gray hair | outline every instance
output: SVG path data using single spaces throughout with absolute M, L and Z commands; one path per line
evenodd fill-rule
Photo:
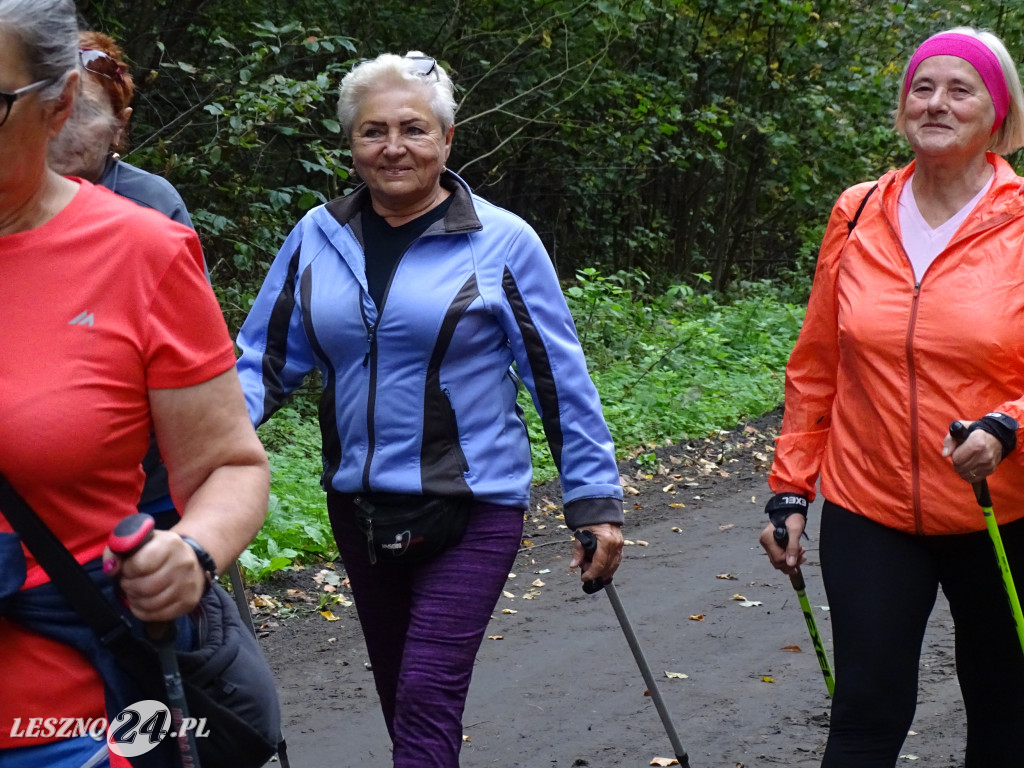
M 964 26 L 950 29 L 938 34 L 955 33 L 975 38 L 985 45 L 996 57 L 999 62 L 1009 94 L 1008 110 L 1003 122 L 990 138 L 988 150 L 1000 155 L 1008 155 L 1024 145 L 1024 90 L 1013 59 L 998 36 L 989 31 Z M 899 101 L 895 116 L 895 129 L 905 136 L 905 109 L 907 97 L 906 86 L 907 68 L 905 68 L 899 84 Z
M 406 57 L 425 57 L 420 51 L 409 51 L 404 57 L 393 54 L 382 54 L 375 58 L 357 64 L 342 80 L 339 93 L 338 116 L 346 136 L 351 139 L 351 131 L 358 111 L 364 98 L 379 87 L 379 83 L 389 79 L 396 82 L 414 82 L 428 87 L 430 91 L 428 99 L 431 110 L 440 123 L 444 133 L 448 132 L 454 124 L 456 106 L 451 79 L 438 62 L 429 75 L 423 75 L 417 69 L 415 60 Z
M 78 25 L 74 0 L 0 0 L 0 29 L 20 42 L 22 55 L 33 82 L 52 79 L 54 83 L 41 91 L 42 98 L 49 100 L 59 97 L 69 73 L 78 69 Z

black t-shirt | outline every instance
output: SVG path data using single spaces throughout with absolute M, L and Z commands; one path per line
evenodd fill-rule
M 381 309 L 386 291 L 395 268 L 408 247 L 434 223 L 442 219 L 450 206 L 453 197 L 449 196 L 446 200 L 426 213 L 402 225 L 393 227 L 382 217 L 375 212 L 368 201 L 362 211 L 362 230 L 366 263 L 365 270 L 369 292 L 378 309 Z

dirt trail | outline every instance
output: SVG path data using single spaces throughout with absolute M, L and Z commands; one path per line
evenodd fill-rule
M 756 541 L 764 522 L 765 478 L 777 416 L 725 435 L 657 451 L 666 471 L 647 479 L 624 463 L 627 492 L 626 558 L 616 578 L 617 589 L 641 642 L 693 768 L 817 767 L 827 732 L 829 700 L 789 579 L 770 568 Z M 559 498 L 549 486 L 536 489 L 524 547 L 506 590 L 515 597 L 500 600 L 478 660 L 464 720 L 463 768 L 544 768 L 648 766 L 654 757 L 672 758 L 671 746 L 606 596 L 583 594 L 576 574 L 568 572 L 567 534 L 545 500 Z M 296 616 L 261 615 L 262 642 L 279 680 L 291 759 L 294 768 L 389 766 L 389 741 L 379 711 L 353 606 L 332 606 L 338 621 L 329 622 L 316 612 L 316 569 L 294 573 L 261 590 L 301 608 Z M 961 766 L 964 740 L 962 704 L 953 669 L 952 622 L 941 595 L 926 637 L 917 717 L 899 763 L 917 768 Z M 814 541 L 805 570 L 809 597 L 830 657 L 831 634 Z M 809 532 L 816 539 L 817 510 L 812 508 Z

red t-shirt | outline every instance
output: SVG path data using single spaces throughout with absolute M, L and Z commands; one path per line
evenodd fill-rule
M 151 388 L 183 388 L 207 381 L 234 366 L 234 351 L 218 303 L 205 277 L 199 240 L 192 230 L 85 181 L 67 207 L 38 229 L 0 238 L 0 470 L 81 563 L 99 556 L 116 521 L 133 512 L 144 481 L 140 463 L 146 450 L 151 423 L 147 391 Z M 30 745 L 32 740 L 10 737 L 14 718 L 103 716 L 102 682 L 83 657 L 68 647 L 31 635 L 0 619 L 0 659 L 5 660 L 4 692 L 0 699 L 0 748 Z M 29 553 L 26 589 L 48 581 Z M 0 515 L 0 532 L 11 528 Z

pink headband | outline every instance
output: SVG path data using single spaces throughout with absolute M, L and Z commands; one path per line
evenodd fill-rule
M 942 55 L 954 56 L 965 60 L 977 70 L 992 99 L 995 112 L 995 119 L 992 130 L 993 134 L 999 128 L 1006 116 L 1009 106 L 1009 93 L 1003 70 L 997 57 L 985 43 L 975 37 L 958 33 L 941 33 L 926 40 L 916 51 L 911 59 L 905 80 L 904 93 L 909 92 L 913 77 L 920 63 L 927 58 Z

